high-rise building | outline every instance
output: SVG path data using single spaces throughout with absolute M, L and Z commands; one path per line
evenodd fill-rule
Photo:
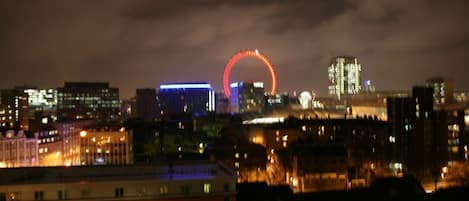
M 195 82 L 193 83 L 166 83 L 161 85 L 159 90 L 158 99 L 160 106 L 161 112 L 159 113 L 163 116 L 167 115 L 190 114 L 204 114 L 215 111 L 215 94 L 212 89 L 211 85 L 205 82 Z
M 146 121 L 150 121 L 154 119 L 158 116 L 158 111 L 157 104 L 158 106 L 157 99 L 156 89 L 147 88 L 145 89 L 137 89 L 136 92 L 135 115 L 134 114 L 135 117 L 144 119 Z
M 11 89 L 7 90 L 2 90 L 1 93 L 1 103 L 7 111 L 13 110 L 14 127 L 17 129 L 25 130 L 29 130 L 29 115 L 28 94 L 27 94 L 20 90 L 14 89 Z
M 38 89 L 37 87 L 25 86 L 20 86 L 15 89 L 22 91 L 28 95 L 29 117 L 29 129 L 35 131 L 40 129 L 41 125 L 48 124 L 57 120 L 56 110 L 57 102 L 57 89 Z
M 454 99 L 454 93 L 453 84 L 452 80 L 443 78 L 441 77 L 434 77 L 426 80 L 426 86 L 433 88 L 433 95 L 435 106 L 438 106 L 450 103 L 452 103 Z
M 409 139 L 412 135 L 414 123 L 415 111 L 415 105 L 411 97 L 389 97 L 386 99 L 387 107 L 387 117 L 389 124 L 389 132 L 388 143 L 387 159 L 396 163 L 403 164 L 408 160 L 409 146 L 413 146 L 409 143 Z
M 30 111 L 30 115 L 34 115 L 34 111 L 39 111 L 43 112 L 47 114 L 55 113 L 55 109 L 57 105 L 57 90 L 55 89 L 39 89 L 32 87 L 28 88 L 23 89 L 24 93 L 28 94 L 28 100 Z
M 435 111 L 433 105 L 433 87 L 426 87 L 418 86 L 413 88 L 411 98 L 402 98 L 396 97 L 387 99 L 389 124 L 391 128 L 388 141 L 390 146 L 391 160 L 399 165 L 393 165 L 398 166 L 412 174 L 418 178 L 426 180 L 439 177 L 440 170 L 448 156 L 448 137 L 450 134 L 448 119 L 446 112 L 440 111 Z
M 351 95 L 359 93 L 362 91 L 361 69 L 361 65 L 355 57 L 345 56 L 339 56 L 332 59 L 330 66 L 328 67 L 329 87 L 328 87 L 330 95 L 333 95 L 340 99 L 345 95 Z
M 231 109 L 231 113 L 262 113 L 264 109 L 265 103 L 264 87 L 262 82 L 236 82 L 230 84 L 231 91 L 230 102 Z
M 97 83 L 75 82 L 66 82 L 63 88 L 57 88 L 57 115 L 59 121 L 66 120 L 84 119 L 107 120 L 116 120 L 119 116 L 119 93 L 118 88 L 110 88 L 108 83 Z

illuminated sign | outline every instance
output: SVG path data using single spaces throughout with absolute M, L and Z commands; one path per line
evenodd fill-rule
M 212 88 L 210 84 L 201 84 L 203 83 L 197 84 L 191 84 L 187 83 L 189 84 L 166 84 L 160 85 L 160 89 L 210 89 Z

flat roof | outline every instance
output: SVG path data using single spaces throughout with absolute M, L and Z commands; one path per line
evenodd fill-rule
M 67 167 L 63 166 L 57 167 L 38 167 L 8 168 L 0 169 L 0 185 L 36 184 L 47 183 L 93 182 L 100 181 L 115 181 L 150 180 L 209 180 L 215 178 L 235 178 L 235 174 L 219 162 L 203 161 L 189 161 L 187 162 L 179 162 L 172 164 L 157 164 L 110 166 L 77 166 Z

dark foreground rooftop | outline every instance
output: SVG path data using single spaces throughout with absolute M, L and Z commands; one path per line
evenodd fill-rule
M 206 179 L 211 179 L 215 177 L 228 177 L 233 178 L 234 174 L 220 163 L 206 161 L 200 162 L 189 161 L 187 162 L 182 162 L 166 164 L 136 165 L 110 166 L 87 166 L 65 167 L 39 167 L 17 168 L 10 168 L 0 169 L 0 185 L 27 184 L 74 182 L 109 181 L 120 180 L 149 180 L 153 179 L 162 180 L 183 180 Z
M 343 191 L 330 191 L 294 194 L 288 190 L 288 186 L 274 187 L 270 187 L 263 183 L 238 184 L 238 188 L 237 201 L 349 201 L 353 200 L 362 201 L 432 201 L 457 200 L 466 200 L 469 196 L 469 186 L 454 187 L 445 189 L 441 189 L 433 193 L 429 194 L 425 193 L 418 182 L 412 178 L 380 178 L 373 183 L 369 188 L 356 189 Z

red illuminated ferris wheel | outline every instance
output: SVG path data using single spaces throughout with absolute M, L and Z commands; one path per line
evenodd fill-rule
M 268 69 L 269 70 L 272 81 L 272 87 L 270 91 L 271 94 L 274 94 L 276 90 L 277 81 L 276 80 L 276 75 L 273 64 L 270 61 L 267 56 L 261 53 L 256 49 L 254 50 L 243 50 L 238 52 L 228 60 L 227 64 L 226 64 L 223 76 L 223 84 L 225 96 L 229 98 L 231 93 L 229 83 L 229 78 L 231 70 L 236 63 L 240 60 L 247 57 L 252 57 L 260 60 L 265 64 Z

